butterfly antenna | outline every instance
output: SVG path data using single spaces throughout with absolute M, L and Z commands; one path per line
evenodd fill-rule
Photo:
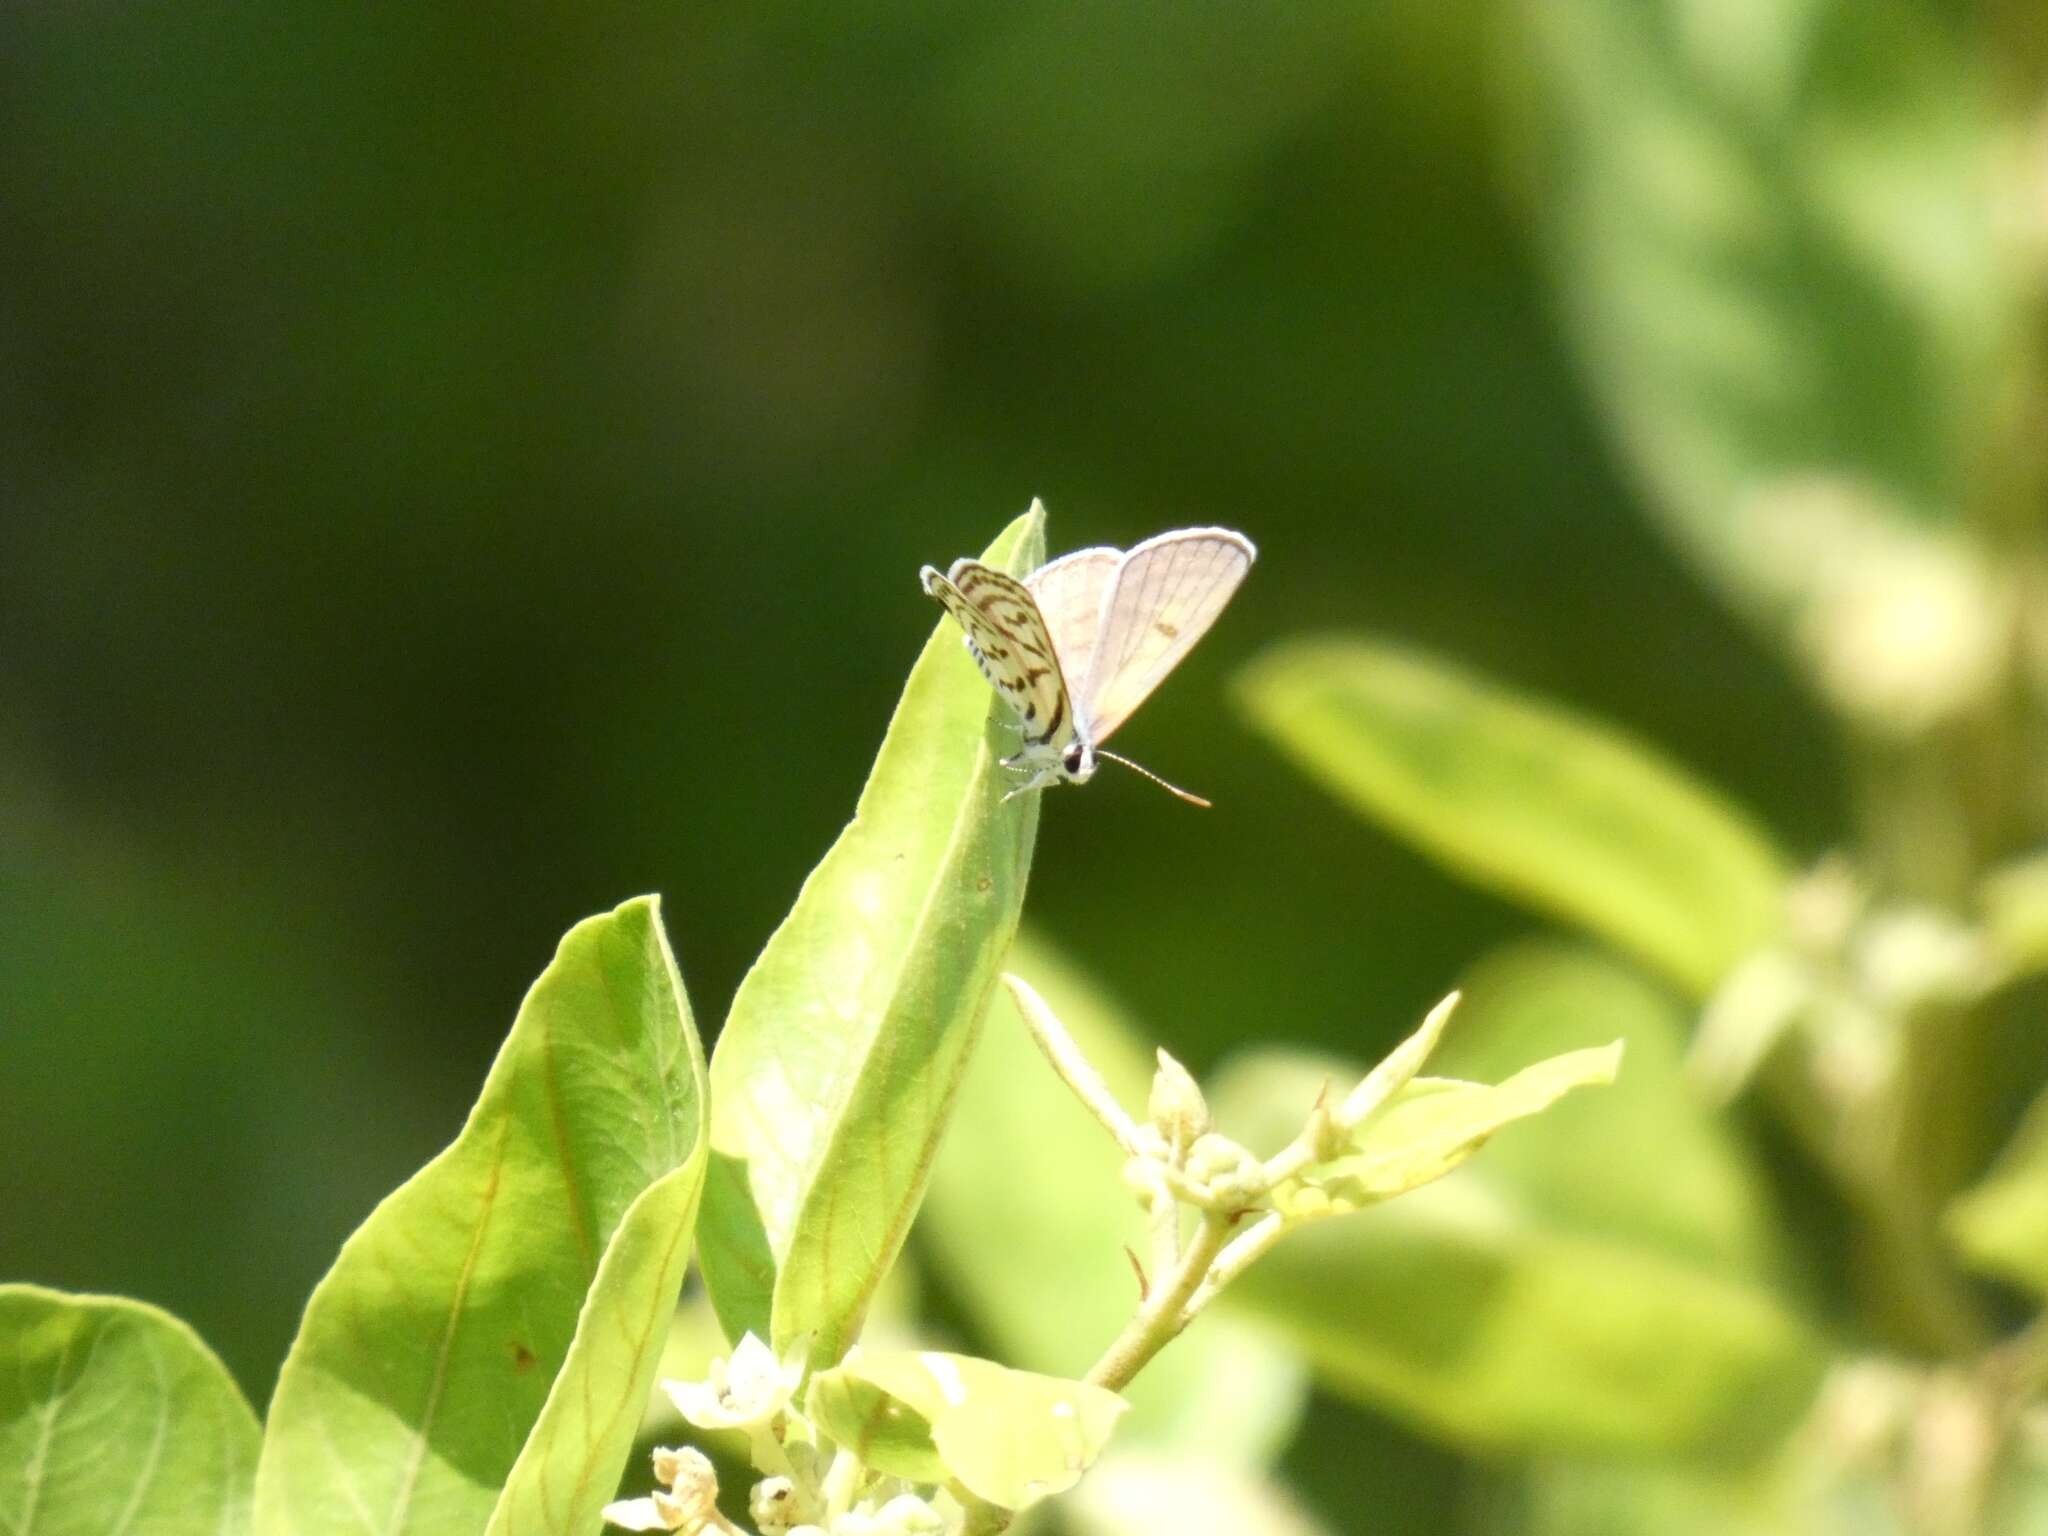
M 1206 799 L 1178 787 L 1130 759 L 1098 747 L 1094 750 L 1097 757 L 1113 761 L 1145 777 L 1187 803 L 1203 808 L 1213 808 L 1212 803 Z

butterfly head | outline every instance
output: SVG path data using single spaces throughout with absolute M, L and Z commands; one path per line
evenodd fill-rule
M 1091 746 L 1085 739 L 1078 737 L 1066 747 L 1061 759 L 1062 775 L 1070 782 L 1078 785 L 1086 782 L 1095 772 L 1098 764 L 1096 756 Z

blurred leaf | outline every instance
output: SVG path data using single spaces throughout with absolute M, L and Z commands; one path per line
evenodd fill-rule
M 271 1404 L 257 1483 L 257 1518 L 263 1529 L 300 1532 L 566 1528 L 589 1523 L 614 1489 L 644 1407 L 683 1275 L 705 1150 L 705 1087 L 702 1054 L 654 898 L 639 898 L 572 928 L 526 999 L 465 1127 L 453 1144 L 383 1202 L 352 1237 L 313 1296 Z
M 1999 866 L 1984 877 L 1976 893 L 1983 927 L 1995 954 L 2010 975 L 2031 975 L 2048 969 L 2048 853 L 2037 852 Z
M 1618 1040 L 1606 1046 L 1575 1051 L 1535 1063 L 1495 1086 L 1433 1077 L 1412 1079 L 1353 1133 L 1353 1153 L 1311 1170 L 1306 1180 L 1330 1198 L 1349 1206 L 1362 1206 L 1393 1198 L 1443 1177 L 1477 1152 L 1495 1133 L 1514 1121 L 1541 1113 L 1577 1087 L 1612 1084 L 1621 1065 L 1622 1045 Z
M 1932 7 L 1901 0 L 1801 0 L 1704 6 L 1680 0 L 1530 0 L 1522 8 L 1532 102 L 1529 204 L 1543 221 L 1558 287 L 1593 385 L 1662 516 L 1687 549 L 1753 608 L 1776 604 L 1816 571 L 1773 544 L 1776 493 L 1815 475 L 1854 485 L 1920 523 L 1954 518 L 1969 496 L 2013 335 L 2017 266 L 1999 246 L 1997 132 L 1985 83 Z
M 751 1329 L 779 1349 L 809 1333 L 814 1363 L 829 1364 L 843 1354 L 909 1229 L 971 1045 L 1021 909 L 1039 813 L 1037 794 L 1002 803 L 1015 780 L 997 765 L 1015 728 L 962 647 L 958 626 L 942 615 L 912 672 L 852 821 L 815 871 L 740 988 L 712 1060 L 714 1165 L 699 1258 L 729 1338 Z M 991 564 L 1026 573 L 1044 560 L 1044 511 L 1034 503 L 982 556 Z
M 125 1530 L 157 1536 L 231 1536 L 247 1530 L 259 1435 L 255 1415 L 218 1359 L 187 1326 L 155 1308 L 122 1298 L 68 1295 L 32 1285 L 0 1287 L 0 1524 L 14 1536 L 92 1536 Z
M 1293 1338 L 1328 1383 L 1472 1446 L 1741 1455 L 1770 1444 L 1805 1407 L 1821 1364 L 1818 1342 L 1757 1269 L 1754 1198 L 1697 1107 L 1686 1105 L 1674 1067 L 1676 1024 L 1651 993 L 1609 964 L 1535 952 L 1481 972 L 1447 1035 L 1446 1051 L 1467 1040 L 1459 1065 L 1496 1067 L 1510 1042 L 1549 1050 L 1583 1035 L 1622 1034 L 1633 1058 L 1613 1088 L 1573 1098 L 1529 1126 L 1510 1129 L 1458 1175 L 1356 1215 L 1315 1224 L 1290 1236 L 1225 1293 Z M 1224 1129 L 1257 1147 L 1280 1144 L 1327 1085 L 1355 1078 L 1355 1068 L 1266 1052 L 1229 1068 L 1211 1096 Z M 1673 1161 L 1660 1167 L 1656 1115 L 1671 1116 Z M 1697 1198 L 1682 1182 L 1697 1170 L 1718 1187 Z M 1638 1042 L 1644 1043 L 1644 1085 L 1633 1086 Z M 1585 1132 L 1623 1132 L 1604 1146 Z M 1632 1093 L 1627 1108 L 1599 1102 Z
M 1071 1487 L 1102 1451 L 1126 1406 L 1114 1392 L 1082 1382 L 1008 1369 L 993 1362 L 962 1355 L 927 1352 L 861 1350 L 841 1366 L 816 1376 L 808 1403 L 825 1433 L 841 1443 L 876 1448 L 909 1468 L 926 1467 L 919 1423 L 944 1470 L 978 1497 L 1007 1509 L 1018 1509 Z M 923 1471 L 905 1470 L 896 1475 L 929 1481 Z
M 1322 1536 L 1325 1530 L 1278 1482 L 1244 1466 L 1189 1456 L 1175 1457 L 1128 1453 L 1120 1435 L 1117 1444 L 1056 1508 L 1068 1527 L 1082 1536 Z
M 1626 1066 L 1614 1084 L 1598 1094 L 1576 1095 L 1548 1110 L 1540 1124 L 1496 1138 L 1486 1152 L 1481 1173 L 1560 1225 L 1650 1245 L 1719 1268 L 1766 1276 L 1781 1270 L 1780 1229 L 1761 1168 L 1728 1115 L 1702 1100 L 1685 1073 L 1689 1013 L 1627 963 L 1577 944 L 1539 939 L 1510 945 L 1486 955 L 1460 982 L 1463 997 L 1435 1063 L 1464 1077 L 1491 1080 L 1526 1060 L 1616 1037 L 1626 1041 Z
M 1984 1179 L 1951 1202 L 1945 1217 L 1948 1234 L 1959 1251 L 1978 1269 L 2024 1287 L 2039 1296 L 2048 1297 L 2048 1092 L 2035 1099 L 2002 1154 Z
M 1776 923 L 1784 873 L 1778 856 L 1743 815 L 1675 767 L 1607 726 L 1491 685 L 1443 661 L 1372 641 L 1331 638 L 1286 644 L 1265 654 L 1241 678 L 1241 695 L 1254 721 L 1301 765 L 1354 805 L 1475 881 L 1582 925 L 1655 966 L 1699 997 Z
M 940 1272 L 1003 1359 L 1056 1375 L 1082 1377 L 1127 1321 L 1141 1298 L 1129 1255 L 1148 1251 L 1147 1225 L 1120 1174 L 1124 1154 L 1042 1057 L 1006 987 L 998 987 L 957 1102 L 957 1117 L 942 1145 L 918 1231 Z M 1295 1429 L 1306 1393 L 1305 1371 L 1285 1344 L 1242 1320 L 1211 1312 L 1160 1355 L 1123 1392 L 1132 1409 L 1117 1444 L 1199 1456 L 1206 1462 L 1261 1466 L 1279 1451 Z M 1042 941 L 1021 936 L 1006 965 L 1038 990 L 1123 1104 L 1142 1110 L 1150 1086 L 1153 1062 L 1132 1023 L 1093 984 Z

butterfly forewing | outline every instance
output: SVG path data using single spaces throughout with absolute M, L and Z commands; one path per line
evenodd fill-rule
M 1027 744 L 1062 746 L 1074 736 L 1074 714 L 1053 638 L 1030 590 L 1015 578 L 976 561 L 957 560 L 946 576 L 929 567 L 923 573 L 925 589 L 936 597 L 961 626 L 969 649 L 988 681 L 1020 720 Z
M 1109 547 L 1096 547 L 1070 553 L 1046 565 L 1024 578 L 1052 638 L 1063 673 L 1070 687 L 1084 679 L 1093 657 L 1103 609 L 1103 600 L 1123 557 L 1122 551 Z
M 1103 597 L 1094 654 L 1075 697 L 1092 744 L 1105 741 L 1179 662 L 1213 623 L 1247 573 L 1256 553 L 1250 541 L 1229 529 L 1181 529 L 1143 542 L 1123 556 Z

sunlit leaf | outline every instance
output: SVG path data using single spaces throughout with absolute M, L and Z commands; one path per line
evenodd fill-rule
M 256 1518 L 261 1530 L 304 1533 L 515 1531 L 587 1526 L 613 1491 L 641 1416 L 681 1282 L 705 1150 L 704 1062 L 654 899 L 638 899 L 574 927 L 527 996 L 467 1123 L 454 1143 L 385 1201 L 354 1234 L 314 1294 L 271 1403 L 257 1483 Z
M 1123 1153 L 1052 1069 L 1033 1042 L 1007 988 L 998 988 L 958 1102 L 958 1116 L 942 1147 L 918 1231 L 939 1272 L 1005 1361 L 1056 1375 L 1081 1377 L 1122 1328 L 1141 1298 L 1130 1256 L 1148 1254 L 1146 1223 L 1120 1173 Z M 1234 1317 L 1204 1316 L 1123 1390 L 1132 1412 L 1118 1431 L 1118 1445 L 1187 1453 L 1207 1461 L 1257 1465 L 1275 1455 L 1293 1431 L 1305 1399 L 1305 1371 L 1282 1342 Z M 1133 1025 L 1099 990 L 1039 940 L 1020 938 L 1006 965 L 1039 991 L 1123 1104 L 1143 1110 L 1153 1065 Z
M 843 1365 L 816 1377 L 808 1402 L 826 1432 L 841 1443 L 874 1446 L 912 1466 L 921 1466 L 925 1439 L 945 1471 L 981 1499 L 1008 1509 L 1018 1509 L 1071 1487 L 1101 1453 L 1126 1406 L 1116 1393 L 1082 1382 L 1014 1370 L 974 1357 L 933 1352 L 862 1350 Z
M 712 1060 L 714 1172 L 707 1193 L 701 1263 L 729 1336 L 750 1330 L 782 1347 L 809 1334 L 815 1362 L 828 1364 L 842 1354 L 909 1229 L 967 1057 L 1021 908 L 1038 818 L 1037 794 L 1002 801 L 1016 780 L 997 764 L 1018 735 L 963 648 L 957 625 L 941 615 L 910 677 L 851 824 L 816 869 L 739 990 Z M 1035 505 L 986 551 L 987 562 L 1023 573 L 1044 559 L 1044 512 Z M 924 603 L 907 571 L 900 600 Z
M 247 1530 L 259 1434 L 256 1417 L 219 1361 L 188 1327 L 151 1306 L 121 1298 L 71 1295 L 27 1285 L 0 1285 L 0 1528 L 16 1536 L 95 1536 L 126 1530 L 156 1536 L 235 1536 Z
M 1770 1273 L 1760 1194 L 1703 1109 L 1685 1101 L 1677 1067 L 1679 1025 L 1669 1004 L 1612 963 L 1547 946 L 1515 952 L 1475 974 L 1448 1032 L 1437 1064 L 1490 1073 L 1528 1055 L 1611 1034 L 1627 1039 L 1630 1059 L 1613 1086 L 1571 1096 L 1526 1124 L 1509 1126 L 1471 1163 L 1440 1183 L 1291 1234 L 1225 1292 L 1225 1305 L 1246 1307 L 1293 1340 L 1328 1384 L 1461 1442 L 1497 1448 L 1742 1454 L 1769 1445 L 1804 1408 L 1816 1383 L 1823 1351 Z M 1284 1141 L 1319 1094 L 1358 1075 L 1355 1066 L 1266 1052 L 1231 1067 L 1210 1094 L 1223 1129 L 1261 1149 Z M 1659 1167 L 1659 1116 L 1668 1121 L 1673 1156 Z M 1707 1181 L 1700 1192 L 1683 1187 L 1689 1173 Z M 1639 1052 L 1647 1080 L 1633 1085 Z
M 1558 287 L 1592 384 L 1659 512 L 1687 547 L 1754 608 L 1785 608 L 1802 583 L 1827 577 L 1816 563 L 1786 558 L 1787 489 L 1819 475 L 1853 486 L 1922 526 L 1954 518 L 1972 496 L 2015 331 L 2019 265 L 2001 245 L 1996 122 L 1985 77 L 1930 8 L 1900 0 L 1804 0 L 1700 6 L 1684 0 L 1529 0 L 1515 58 L 1525 63 L 1532 121 L 1518 125 Z
M 1499 688 L 1435 658 L 1367 640 L 1332 638 L 1282 645 L 1246 672 L 1240 691 L 1254 721 L 1302 766 L 1351 803 L 1471 879 L 1584 927 L 1647 961 L 1697 996 L 1703 994 L 1776 923 L 1785 872 L 1776 853 L 1741 813 L 1656 754 L 1611 728 Z

